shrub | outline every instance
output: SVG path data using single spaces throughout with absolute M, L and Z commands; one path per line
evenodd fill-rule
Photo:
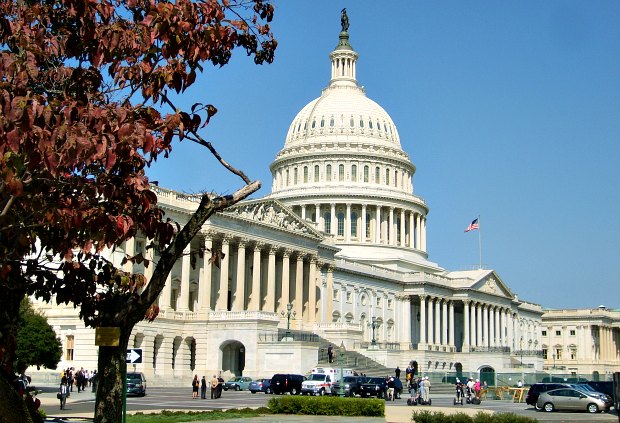
M 315 397 L 293 396 L 272 397 L 267 405 L 271 413 L 278 414 L 326 415 L 343 416 L 362 416 L 383 417 L 385 414 L 385 404 L 384 400 L 372 399 L 342 398 L 338 397 Z
M 413 412 L 412 419 L 415 423 L 535 423 L 539 420 L 530 417 L 517 415 L 513 413 L 503 413 L 489 414 L 481 411 L 475 414 L 473 417 L 461 412 L 447 415 L 442 412 L 431 412 L 427 410 L 419 412 Z

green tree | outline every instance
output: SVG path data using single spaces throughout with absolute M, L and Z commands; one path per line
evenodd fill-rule
M 50 369 L 55 369 L 62 356 L 62 345 L 60 340 L 53 329 L 48 323 L 46 317 L 33 309 L 31 303 L 27 298 L 21 301 L 20 312 L 19 327 L 17 335 L 16 356 L 17 361 L 27 366 L 37 366 L 37 368 L 44 367 Z
M 24 405 L 9 389 L 13 376 L 20 301 L 28 295 L 75 305 L 86 325 L 121 327 L 119 346 L 99 348 L 98 370 L 102 377 L 98 386 L 95 414 L 95 422 L 117 422 L 121 419 L 126 346 L 134 325 L 145 318 L 155 319 L 158 309 L 152 305 L 164 287 L 167 274 L 210 215 L 253 194 L 261 186 L 222 158 L 200 134 L 217 110 L 211 105 L 196 104 L 185 110 L 175 102 L 209 63 L 220 67 L 227 64 L 235 48 L 240 48 L 258 64 L 272 62 L 276 44 L 268 23 L 273 17 L 273 6 L 266 0 L 27 0 L 0 1 L 0 293 L 0 410 L 25 410 Z M 204 146 L 225 168 L 240 177 L 244 185 L 230 195 L 202 194 L 194 214 L 182 228 L 167 220 L 144 172 L 157 158 L 170 156 L 175 141 L 189 140 Z M 125 273 L 100 254 L 106 248 L 115 248 L 140 233 L 152 241 L 146 248 L 158 248 L 161 253 L 157 263 L 149 263 L 141 254 L 125 259 L 154 266 L 152 278 Z M 26 414 L 8 421 L 31 421 Z

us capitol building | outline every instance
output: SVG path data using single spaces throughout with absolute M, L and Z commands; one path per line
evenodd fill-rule
M 219 267 L 204 261 L 192 268 L 187 254 L 175 266 L 158 301 L 161 311 L 155 322 L 136 325 L 129 346 L 143 349 L 143 362 L 128 368 L 144 372 L 151 385 L 215 374 L 267 377 L 277 372 L 305 373 L 315 366 L 328 344 L 350 353 L 355 352 L 389 368 L 405 367 L 415 359 L 420 374 L 478 375 L 492 383 L 496 374 L 532 374 L 552 370 L 598 377 L 620 369 L 619 354 L 620 313 L 609 309 L 544 311 L 541 305 L 520 299 L 493 269 L 449 271 L 428 259 L 426 225 L 429 206 L 418 193 L 413 180 L 417 169 L 401 146 L 396 125 L 384 109 L 368 97 L 356 79 L 358 55 L 349 42 L 347 27 L 343 27 L 337 47 L 330 54 L 331 80 L 320 96 L 303 107 L 290 124 L 284 145 L 270 166 L 273 177 L 271 194 L 260 199 L 245 201 L 210 218 L 185 252 L 204 247 L 224 252 Z M 84 327 L 73 307 L 38 303 L 63 342 L 64 355 L 59 367 L 96 368 L 95 330 Z M 182 225 L 186 223 L 200 198 L 153 186 L 166 215 Z M 144 250 L 146 241 L 136 237 L 111 255 L 119 266 L 124 254 L 133 255 Z M 148 278 L 153 268 L 130 263 L 125 270 L 144 273 Z

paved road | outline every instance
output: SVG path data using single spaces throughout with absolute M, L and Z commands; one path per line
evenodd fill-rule
M 246 391 L 225 391 L 220 399 L 214 400 L 208 399 L 204 400 L 191 398 L 191 390 L 182 388 L 149 388 L 145 397 L 127 397 L 127 412 L 140 411 L 147 412 L 165 409 L 172 410 L 183 410 L 192 411 L 265 406 L 272 395 L 258 394 L 252 394 Z M 510 412 L 535 418 L 542 422 L 619 422 L 618 416 L 616 412 L 600 414 L 592 414 L 576 412 L 558 412 L 550 413 L 538 412 L 532 407 L 522 403 L 516 403 L 505 401 L 488 400 L 479 405 L 453 406 L 453 396 L 447 395 L 435 395 L 433 399 L 433 405 L 429 409 L 466 409 L 465 411 L 475 409 L 484 409 L 496 412 Z M 92 417 L 94 408 L 94 394 L 88 391 L 80 393 L 74 391 L 68 401 L 66 410 L 59 410 L 55 387 L 48 389 L 39 396 L 48 415 L 55 416 L 77 416 Z M 403 396 L 403 399 L 387 403 L 391 407 L 396 407 L 399 415 L 408 417 L 416 409 L 422 410 L 422 407 L 408 407 Z M 313 421 L 313 418 L 301 416 L 297 417 L 286 417 L 278 416 L 277 421 L 272 417 L 267 417 L 254 421 L 270 422 L 274 421 L 291 422 Z M 386 419 L 370 418 L 356 421 L 367 423 L 384 423 Z M 340 418 L 326 419 L 322 417 L 321 422 L 345 422 L 351 419 Z

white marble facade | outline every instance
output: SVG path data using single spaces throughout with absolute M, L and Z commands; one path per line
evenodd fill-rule
M 284 146 L 270 167 L 273 175 L 272 193 L 261 199 L 246 201 L 210 218 L 186 252 L 205 247 L 224 252 L 219 268 L 201 260 L 193 269 L 188 254 L 177 263 L 159 299 L 161 313 L 154 323 L 141 323 L 135 327 L 130 346 L 144 348 L 144 362 L 136 367 L 157 383 L 216 373 L 267 376 L 279 371 L 308 372 L 317 362 L 319 348 L 329 342 L 361 353 L 388 366 L 405 366 L 412 360 L 420 362 L 420 371 L 477 373 L 484 369 L 502 373 L 543 370 L 543 349 L 547 344 L 541 337 L 542 306 L 518 299 L 494 270 L 449 271 L 428 260 L 426 223 L 429 206 L 414 191 L 415 167 L 401 147 L 396 126 L 384 109 L 368 98 L 356 79 L 357 53 L 350 47 L 348 34 L 341 31 L 336 49 L 330 54 L 332 74 L 328 87 L 293 118 Z M 64 343 L 65 353 L 61 366 L 96 367 L 93 331 L 84 328 L 73 309 L 39 303 Z M 183 225 L 196 204 L 197 198 L 157 187 L 160 205 L 170 217 Z M 112 255 L 120 262 L 123 253 L 133 254 L 145 248 L 145 239 L 134 239 Z M 281 340 L 281 333 L 288 328 L 286 315 L 288 303 L 294 316 L 288 322 L 296 338 Z M 135 264 L 131 270 L 149 275 L 149 270 Z M 371 347 L 373 319 L 376 347 Z

